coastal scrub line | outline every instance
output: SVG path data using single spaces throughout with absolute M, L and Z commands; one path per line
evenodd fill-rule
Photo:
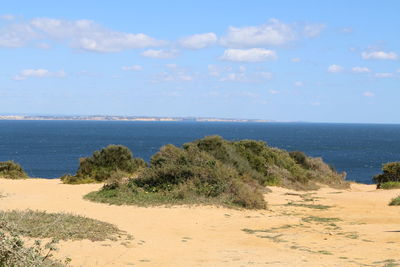
M 400 188 L 400 162 L 391 162 L 384 164 L 382 168 L 383 173 L 375 176 L 374 175 L 373 180 L 377 185 L 377 189 L 391 189 Z
M 91 193 L 85 196 L 86 199 L 105 203 L 118 204 L 150 205 L 171 204 L 212 204 L 253 209 L 261 209 L 267 207 L 263 194 L 266 190 L 265 185 L 277 185 L 299 190 L 307 190 L 319 188 L 318 184 L 325 184 L 335 187 L 347 187 L 348 183 L 344 181 L 345 174 L 339 174 L 319 158 L 311 158 L 300 152 L 289 152 L 280 149 L 269 147 L 265 142 L 252 140 L 228 141 L 218 136 L 210 136 L 185 144 L 181 148 L 173 145 L 163 146 L 151 159 L 149 165 L 138 170 L 135 177 L 129 176 L 111 176 L 100 191 Z

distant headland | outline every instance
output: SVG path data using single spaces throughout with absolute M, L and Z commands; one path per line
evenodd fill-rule
M 22 115 L 0 115 L 0 120 L 53 120 L 94 121 L 140 121 L 179 122 L 263 122 L 273 122 L 269 120 L 251 119 L 222 118 L 202 117 L 159 117 L 137 116 L 116 116 L 100 115 L 78 116 L 69 116 L 65 115 L 55 116 L 46 115 L 44 116 Z

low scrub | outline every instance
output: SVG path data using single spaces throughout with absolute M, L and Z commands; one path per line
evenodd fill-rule
M 318 188 L 318 182 L 334 186 L 346 186 L 343 175 L 337 173 L 319 158 L 310 158 L 299 152 L 293 153 L 267 146 L 265 142 L 250 140 L 244 140 L 233 142 L 225 140 L 218 136 L 211 136 L 185 144 L 181 148 L 171 145 L 164 146 L 151 159 L 149 166 L 143 169 L 137 177 L 126 180 L 116 179 L 107 182 L 101 191 L 89 193 L 86 198 L 95 201 L 116 204 L 129 204 L 144 205 L 155 204 L 208 203 L 258 209 L 266 207 L 263 195 L 265 191 L 265 185 L 278 185 L 298 189 L 311 189 Z
M 103 241 L 108 239 L 113 240 L 117 234 L 121 232 L 118 228 L 111 224 L 88 218 L 76 215 L 61 213 L 48 213 L 40 211 L 34 211 L 30 210 L 20 211 L 15 210 L 13 211 L 0 211 L 0 221 L 7 222 L 8 230 L 13 233 L 27 237 L 36 238 L 49 238 L 57 240 L 76 240 L 87 239 L 93 241 Z
M 394 186 L 398 183 L 400 183 L 400 162 L 391 162 L 383 165 L 382 169 L 383 173 L 375 176 L 373 177 L 373 181 L 377 184 L 377 188 L 379 189 L 383 186 L 390 187 L 390 186 Z M 389 188 L 383 188 L 386 189 L 391 189 Z
M 133 158 L 133 154 L 127 147 L 119 145 L 110 145 L 100 150 L 94 152 L 92 156 L 80 159 L 79 169 L 75 175 L 65 175 L 61 177 L 62 183 L 75 184 L 101 182 L 111 179 L 116 179 L 121 180 L 121 179 L 134 176 L 139 169 L 145 167 L 146 163 L 140 158 Z
M 391 206 L 400 206 L 400 196 L 397 197 L 392 199 L 390 203 L 388 204 Z
M 4 162 L 0 162 L 0 178 L 15 179 L 21 179 L 28 178 L 27 174 L 25 172 L 22 167 L 18 164 L 12 161 L 6 161 Z
M 400 189 L 400 182 L 383 182 L 385 183 L 381 183 L 379 187 L 381 189 Z

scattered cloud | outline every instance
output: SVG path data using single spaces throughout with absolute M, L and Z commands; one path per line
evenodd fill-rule
M 268 92 L 271 94 L 276 95 L 274 94 L 278 94 L 281 92 L 277 90 L 269 90 Z
M 221 44 L 225 46 L 232 47 L 255 47 L 260 46 L 281 45 L 285 44 L 296 39 L 296 35 L 294 31 L 290 25 L 282 23 L 276 19 L 270 19 L 267 24 L 256 26 L 240 27 L 229 27 L 227 35 L 221 38 Z
M 128 49 L 133 49 L 162 46 L 167 44 L 167 41 L 158 40 L 142 33 L 129 33 L 110 30 L 90 20 L 65 20 L 49 18 L 35 18 L 26 22 L 13 23 L 6 26 L 0 31 L 0 46 L 11 47 L 20 47 L 26 45 L 33 40 L 54 40 L 60 42 L 65 42 L 72 47 L 87 51 L 100 52 L 108 53 L 109 52 L 117 52 Z
M 304 35 L 309 38 L 311 38 L 319 36 L 321 32 L 325 29 L 326 26 L 323 24 L 309 24 L 304 27 Z
M 375 51 L 373 52 L 362 52 L 361 55 L 363 59 L 372 59 L 389 60 L 396 60 L 398 59 L 398 55 L 394 52 Z
M 143 70 L 143 67 L 140 65 L 133 65 L 131 66 L 125 66 L 121 67 L 122 70 L 127 71 L 139 71 Z
M 296 63 L 301 61 L 301 59 L 297 57 L 296 58 L 292 58 L 291 61 Z
M 220 38 L 221 45 L 234 48 L 247 48 L 271 46 L 277 46 L 284 45 L 301 37 L 311 38 L 318 36 L 325 27 L 323 24 L 308 24 L 304 25 L 284 23 L 276 19 L 271 19 L 265 24 L 256 26 L 234 27 L 233 26 L 229 27 L 226 35 Z
M 363 96 L 368 97 L 370 98 L 375 96 L 375 94 L 371 92 L 367 91 L 365 92 L 363 92 Z
M 392 73 L 375 73 L 375 74 L 374 76 L 378 78 L 389 78 L 394 77 L 394 74 Z
M 250 49 L 226 49 L 223 55 L 220 59 L 228 61 L 245 62 L 261 62 L 271 60 L 273 60 L 277 58 L 275 51 L 261 48 L 254 48 Z
M 314 106 L 319 106 L 322 104 L 319 102 L 312 102 L 311 105 Z
M 4 15 L 0 15 L 0 19 L 5 20 L 6 20 L 10 21 L 15 19 L 15 16 L 10 14 L 2 14 Z
M 228 73 L 219 79 L 219 81 L 224 82 L 228 81 L 237 82 L 246 82 L 248 81 L 248 77 L 243 73 Z
M 304 83 L 300 81 L 296 81 L 296 83 L 295 81 L 293 85 L 297 87 L 305 86 L 304 85 Z
M 170 64 L 166 64 L 165 66 L 170 69 L 176 69 L 178 67 L 177 64 L 171 63 Z
M 52 77 L 61 78 L 66 76 L 66 73 L 62 70 L 54 72 L 52 72 L 46 69 L 26 69 L 24 70 L 23 70 L 18 74 L 13 77 L 13 80 L 18 80 L 16 81 L 24 80 L 28 78 L 33 78 L 31 77 L 37 78 L 41 78 Z
M 328 72 L 333 73 L 338 73 L 343 71 L 343 67 L 342 66 L 333 64 L 334 65 L 330 65 L 328 68 Z
M 261 77 L 263 79 L 271 80 L 273 78 L 273 74 L 270 72 L 258 72 L 257 75 Z
M 351 27 L 345 27 L 341 29 L 341 32 L 344 33 L 352 33 L 353 32 L 353 28 Z
M 185 48 L 192 49 L 200 49 L 216 44 L 218 39 L 215 33 L 211 33 L 197 34 L 196 34 L 189 36 L 183 38 L 178 41 L 179 45 Z
M 362 67 L 356 66 L 357 67 L 353 67 L 352 70 L 353 73 L 368 73 L 372 71 L 370 69 L 366 67 Z
M 163 49 L 157 50 L 149 49 L 151 50 L 147 50 L 141 53 L 142 56 L 150 58 L 161 59 L 169 59 L 174 58 L 178 56 L 178 51 L 176 50 L 165 50 Z

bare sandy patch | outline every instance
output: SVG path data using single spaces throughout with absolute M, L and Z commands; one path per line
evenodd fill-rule
M 0 191 L 4 197 L 0 199 L 0 210 L 24 209 L 43 210 L 50 212 L 68 212 L 111 223 L 133 237 L 109 241 L 93 242 L 88 240 L 76 241 L 63 241 L 58 244 L 60 249 L 56 256 L 61 258 L 70 257 L 72 266 L 128 266 L 132 265 L 147 266 L 266 266 L 358 266 L 366 264 L 376 266 L 383 266 L 389 263 L 400 263 L 400 259 L 398 245 L 400 241 L 400 208 L 386 205 L 392 198 L 400 194 L 400 190 L 376 190 L 373 185 L 352 184 L 351 189 L 343 190 L 324 188 L 317 191 L 299 192 L 271 186 L 272 193 L 265 195 L 269 205 L 268 210 L 240 210 L 206 206 L 144 207 L 126 206 L 112 206 L 83 200 L 82 196 L 101 187 L 99 184 L 75 185 L 66 185 L 57 180 L 34 179 L 22 180 L 12 180 L 0 179 Z

